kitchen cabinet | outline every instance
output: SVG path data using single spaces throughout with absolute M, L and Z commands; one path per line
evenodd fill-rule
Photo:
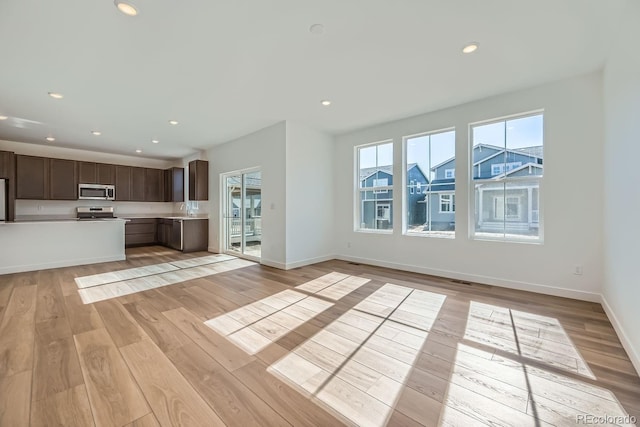
M 157 228 L 157 219 L 153 218 L 137 218 L 131 219 L 125 224 L 125 247 L 152 245 L 156 243 L 158 239 Z
M 0 151 L 0 179 L 14 179 L 14 168 L 15 156 L 13 152 Z
M 208 161 L 202 160 L 196 160 L 189 162 L 189 200 L 197 201 L 204 200 L 208 200 Z
M 170 230 L 169 241 L 168 247 L 178 250 L 183 250 L 182 243 L 183 245 L 182 238 L 182 232 L 183 220 L 172 220 L 172 225 Z
M 80 183 L 110 185 L 114 185 L 116 180 L 115 173 L 115 165 L 100 163 L 79 161 L 78 164 L 78 183 Z
M 48 169 L 49 173 L 47 199 L 56 200 L 78 200 L 78 190 L 76 170 L 77 162 L 71 160 L 57 159 L 48 159 L 49 163 Z
M 111 164 L 97 163 L 96 166 L 97 183 L 104 185 L 115 185 L 115 165 Z
M 30 199 L 43 200 L 47 198 L 47 180 L 49 163 L 47 158 L 21 155 L 16 155 L 16 199 Z
M 145 185 L 146 172 L 145 168 L 137 167 L 131 167 L 131 182 L 130 186 L 131 190 L 131 196 L 130 200 L 135 201 L 145 201 Z
M 87 162 L 79 161 L 78 164 L 78 183 L 87 184 L 97 184 L 96 163 L 92 162 Z
M 182 252 L 205 251 L 208 249 L 208 219 L 191 219 L 182 221 Z
M 48 200 L 77 200 L 77 162 L 70 160 L 18 155 L 16 158 L 16 198 L 21 199 Z
M 164 171 L 164 179 L 165 183 L 164 187 L 165 191 L 164 198 L 164 202 L 184 202 L 184 168 L 173 167 Z
M 164 171 L 159 169 L 154 169 L 146 168 L 145 171 L 145 187 L 144 200 L 150 202 L 160 202 L 164 201 Z
M 131 201 L 131 177 L 132 167 L 127 166 L 115 165 L 115 192 L 117 201 Z

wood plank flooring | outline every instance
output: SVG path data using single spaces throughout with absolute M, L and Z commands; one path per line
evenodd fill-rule
M 347 425 L 370 426 L 537 426 L 587 424 L 593 415 L 604 425 L 630 425 L 640 417 L 640 380 L 600 305 L 477 284 L 465 285 L 441 278 L 333 260 L 287 272 L 206 253 L 185 254 L 159 247 L 129 249 L 125 261 L 0 276 L 0 426 L 328 426 Z M 111 286 L 115 290 L 99 298 L 85 298 L 99 286 Z M 127 283 L 126 293 L 115 289 L 116 283 Z

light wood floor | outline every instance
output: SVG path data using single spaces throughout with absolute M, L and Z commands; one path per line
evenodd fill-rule
M 601 307 L 596 304 L 450 280 L 334 260 L 285 272 L 255 264 L 206 276 L 188 271 L 206 252 L 185 255 L 160 247 L 128 249 L 127 261 L 0 276 L 0 426 L 53 425 L 74 426 L 326 426 L 347 425 L 378 426 L 495 425 L 532 426 L 589 424 L 589 416 L 608 417 L 609 424 L 623 424 L 627 415 L 640 418 L 640 380 Z M 143 267 L 126 274 L 154 271 L 152 265 L 189 260 L 178 265 L 184 272 L 184 282 L 172 268 L 171 284 L 84 305 L 75 278 Z M 88 288 L 104 275 L 78 281 Z

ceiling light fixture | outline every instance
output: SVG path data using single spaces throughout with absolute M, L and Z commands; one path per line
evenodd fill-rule
M 94 131 L 96 130 L 90 132 L 92 133 L 92 134 L 96 136 L 100 136 L 101 134 L 101 132 L 99 131 Z
M 119 0 L 115 0 L 114 3 L 118 9 L 119 11 L 128 16 L 135 16 L 139 13 L 138 12 L 137 10 L 131 2 L 126 2 Z
M 5 120 L 9 119 L 8 118 L 8 116 L 2 115 L 0 115 L 0 121 Z
M 169 124 L 173 125 L 177 125 L 178 123 L 179 122 L 175 120 L 171 120 L 170 119 Z
M 309 29 L 310 33 L 316 35 L 320 35 L 324 33 L 324 26 L 321 24 L 312 24 Z
M 55 138 L 50 136 L 48 137 L 45 138 L 45 139 L 50 142 L 54 142 L 55 140 Z
M 48 92 L 48 95 L 53 98 L 56 99 L 62 99 L 64 96 L 62 94 L 54 92 Z
M 469 43 L 463 47 L 462 52 L 466 54 L 474 52 L 479 48 L 479 44 L 476 42 L 471 42 Z
M 154 138 L 151 142 L 155 144 L 158 144 L 159 142 L 159 140 L 155 139 Z
M 322 104 L 320 105 L 327 106 L 331 105 L 331 101 L 327 100 L 322 100 L 321 103 Z
M 136 149 L 135 152 L 138 153 L 142 153 L 142 150 L 140 149 Z

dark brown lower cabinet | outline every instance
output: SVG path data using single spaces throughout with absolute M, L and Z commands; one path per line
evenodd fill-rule
M 183 246 L 182 248 L 182 252 L 205 251 L 208 249 L 208 219 L 191 219 L 189 220 L 183 220 L 182 235 Z
M 134 219 L 130 219 L 125 225 L 125 247 L 155 245 L 158 240 L 157 225 L 157 218 L 136 218 Z

